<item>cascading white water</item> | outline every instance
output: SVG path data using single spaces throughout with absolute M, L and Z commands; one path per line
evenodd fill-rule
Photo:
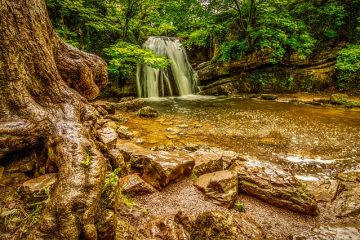
M 162 37 L 150 37 L 143 45 L 144 48 L 152 50 L 156 55 L 166 57 L 170 60 L 170 66 L 166 69 L 157 69 L 144 65 L 138 66 L 137 73 L 137 83 L 138 95 L 141 97 L 156 97 L 180 95 L 188 95 L 194 93 L 196 88 L 196 75 L 190 64 L 186 53 L 178 38 Z

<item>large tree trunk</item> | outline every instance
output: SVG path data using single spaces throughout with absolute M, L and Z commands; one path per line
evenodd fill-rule
M 93 140 L 91 130 L 96 119 L 94 115 L 95 111 L 86 101 L 98 95 L 100 87 L 104 86 L 107 82 L 106 63 L 98 57 L 82 52 L 66 44 L 55 35 L 48 16 L 44 0 L 0 0 L 0 162 L 3 155 L 39 145 L 44 145 L 48 150 L 50 160 L 55 163 L 59 171 L 58 183 L 51 193 L 49 202 L 42 215 L 38 229 L 30 235 L 30 239 L 78 239 L 80 235 L 87 239 L 97 239 L 97 233 L 94 221 L 99 208 L 99 202 L 104 181 L 106 162 Z M 83 164 L 90 153 L 91 165 Z

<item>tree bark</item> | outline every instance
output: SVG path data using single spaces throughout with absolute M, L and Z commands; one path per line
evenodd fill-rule
M 93 138 L 91 130 L 96 121 L 95 110 L 88 104 L 87 100 L 93 99 L 99 94 L 99 89 L 107 83 L 106 63 L 97 56 L 82 52 L 68 45 L 56 36 L 48 16 L 44 0 L 0 0 L 0 162 L 4 155 L 43 144 L 48 150 L 49 159 L 57 165 L 59 171 L 57 184 L 50 194 L 50 199 L 41 217 L 39 225 L 30 235 L 28 239 L 78 239 L 80 235 L 86 239 L 97 239 L 97 233 L 95 225 L 95 217 L 99 210 L 99 204 L 105 177 L 106 160 L 98 149 Z M 91 159 L 90 166 L 82 163 L 89 155 Z

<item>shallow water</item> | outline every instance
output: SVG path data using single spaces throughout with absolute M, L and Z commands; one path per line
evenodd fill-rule
M 176 98 L 161 98 L 145 99 L 146 103 L 160 111 L 161 116 L 158 120 L 138 119 L 129 124 L 132 128 L 137 129 L 144 141 L 144 145 L 149 147 L 163 145 L 185 145 L 189 143 L 200 143 L 236 151 L 247 156 L 252 159 L 271 162 L 282 166 L 293 171 L 300 178 L 310 180 L 332 177 L 339 172 L 348 171 L 360 171 L 360 110 L 335 107 L 312 106 L 237 97 L 184 96 Z

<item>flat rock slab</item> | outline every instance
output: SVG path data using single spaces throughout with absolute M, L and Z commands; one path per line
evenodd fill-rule
M 249 161 L 245 162 L 238 162 L 231 167 L 230 169 L 234 171 L 238 174 L 239 186 L 239 190 L 258 198 L 266 202 L 276 206 L 311 215 L 317 215 L 318 213 L 317 203 L 313 195 L 309 193 L 303 184 L 302 184 L 290 173 L 271 165 L 256 161 Z
M 325 225 L 314 228 L 312 230 L 293 237 L 293 240 L 355 240 L 360 239 L 360 222 L 355 223 L 333 224 Z
M 111 127 L 106 127 L 99 130 L 98 131 L 98 137 L 101 142 L 106 145 L 111 144 L 115 144 L 118 137 L 118 136 L 117 132 Z
M 194 185 L 202 191 L 207 197 L 210 201 L 218 205 L 229 208 L 233 206 L 238 194 L 238 183 L 237 176 L 234 172 L 226 171 L 220 171 L 212 173 L 205 174 L 201 176 L 195 180 Z
M 219 240 L 262 240 L 266 238 L 265 234 L 261 227 L 251 218 L 245 214 L 241 214 L 233 215 L 225 212 L 219 211 L 209 211 L 198 215 L 193 223 L 193 226 L 191 232 L 191 239 L 196 240 L 210 239 Z
M 166 186 L 171 182 L 183 176 L 191 174 L 193 168 L 195 163 L 193 159 L 187 153 L 181 152 L 172 152 L 160 151 L 154 153 L 150 155 L 150 159 L 144 167 L 143 172 L 143 179 L 156 188 L 160 189 Z
M 56 173 L 52 173 L 50 174 L 46 174 L 41 176 L 37 178 L 32 179 L 25 182 L 21 185 L 20 190 L 21 196 L 28 201 L 37 200 L 39 199 L 46 198 L 47 193 L 45 192 L 48 191 L 57 181 L 57 175 Z
M 195 165 L 193 171 L 196 176 L 200 176 L 207 173 L 210 173 L 223 170 L 223 162 L 221 153 L 216 153 L 199 150 L 194 153 L 191 154 L 195 161 Z
M 140 174 L 131 174 L 120 179 L 119 182 L 119 186 L 121 189 L 121 193 L 127 194 L 131 196 L 140 195 L 151 193 L 155 192 L 156 190 L 150 185 L 143 180 L 139 175 Z
M 149 150 L 135 144 L 131 143 L 124 143 L 122 144 L 118 144 L 117 148 L 118 148 L 123 155 L 125 162 L 130 162 L 131 166 L 137 168 L 143 168 L 145 164 L 146 164 L 150 161 L 151 157 L 150 157 L 153 152 Z
M 334 202 L 334 211 L 337 217 L 358 217 L 360 214 L 360 186 L 343 191 Z
M 344 186 L 340 181 L 334 180 L 319 180 L 321 181 L 317 181 L 307 182 L 307 188 L 311 194 L 313 194 L 314 197 L 316 201 L 321 202 L 319 201 L 326 202 L 330 202 L 336 199 L 336 198 L 344 188 Z

